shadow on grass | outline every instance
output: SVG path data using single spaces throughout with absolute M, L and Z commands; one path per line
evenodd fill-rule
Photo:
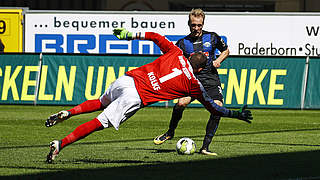
M 247 156 L 228 158 L 216 158 L 214 157 L 208 160 L 179 162 L 175 163 L 157 162 L 146 162 L 138 160 L 123 161 L 119 162 L 110 160 L 86 160 L 88 159 L 78 160 L 84 163 L 89 163 L 93 164 L 100 163 L 132 163 L 133 165 L 128 166 L 104 168 L 86 169 L 60 169 L 60 171 L 41 173 L 43 174 L 38 174 L 19 176 L 11 176 L 6 178 L 23 179 L 86 179 L 90 178 L 105 179 L 158 179 L 162 180 L 173 179 L 177 180 L 184 179 L 208 179 L 212 180 L 223 179 L 259 179 L 320 179 L 319 163 L 320 161 L 320 151 L 308 151 L 304 152 L 299 152 L 275 154 L 268 154 Z M 52 164 L 52 168 L 54 169 L 55 164 Z
M 231 133 L 223 133 L 215 135 L 216 136 L 229 136 L 246 135 L 263 134 L 282 133 L 293 132 L 312 131 L 320 131 L 320 128 L 309 128 L 311 129 L 307 129 L 283 130 L 261 131 L 251 132 Z M 96 142 L 97 141 L 91 142 L 86 142 L 74 144 L 75 145 L 86 145 L 95 144 L 114 143 L 122 143 L 133 142 L 148 141 L 152 141 L 152 138 L 137 138 L 135 139 L 115 140 L 102 141 Z M 48 147 L 48 145 L 32 145 L 28 146 L 14 146 L 0 147 L 0 150 L 5 149 L 12 149 L 29 148 L 44 147 Z M 303 146 L 320 146 L 320 145 L 316 144 L 282 144 L 284 145 Z M 197 135 L 195 136 L 187 136 L 190 138 L 203 138 L 204 135 Z M 184 137 L 186 136 L 176 136 L 174 137 L 178 139 Z M 269 143 L 272 144 L 278 145 L 280 144 L 274 143 Z M 243 142 L 241 143 L 245 143 L 247 142 Z M 265 143 L 260 143 L 263 144 Z
M 155 154 L 162 153 L 169 153 L 176 152 L 176 150 L 172 149 L 165 149 L 149 148 L 133 148 L 125 147 L 124 149 L 125 151 L 129 150 L 133 150 L 146 151 L 150 151 L 152 153 L 157 153 Z

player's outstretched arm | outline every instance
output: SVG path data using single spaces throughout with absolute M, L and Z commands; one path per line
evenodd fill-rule
M 253 120 L 253 117 L 251 111 L 246 109 L 247 107 L 247 105 L 245 105 L 237 111 L 230 110 L 230 112 L 229 117 L 232 118 L 236 118 L 240 120 L 242 120 L 248 123 L 251 123 L 251 120 Z
M 124 28 L 117 28 L 113 30 L 113 35 L 115 35 L 118 39 L 123 40 L 130 40 L 137 39 L 150 40 L 154 42 L 161 50 L 164 54 L 171 50 L 175 50 L 180 49 L 176 46 L 170 41 L 168 40 L 163 36 L 157 33 L 153 32 L 147 32 L 143 33 L 139 32 L 135 33 L 130 32 Z

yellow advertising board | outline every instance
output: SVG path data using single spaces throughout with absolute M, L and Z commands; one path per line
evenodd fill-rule
M 0 52 L 22 52 L 23 48 L 23 26 L 22 22 L 23 20 L 22 9 L 0 9 Z

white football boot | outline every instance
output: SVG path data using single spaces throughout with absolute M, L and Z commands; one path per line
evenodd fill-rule
M 62 110 L 64 111 L 61 111 L 50 116 L 48 118 L 45 123 L 46 128 L 47 127 L 50 127 L 67 119 L 71 117 L 71 113 L 68 111 Z
M 51 142 L 50 143 L 50 151 L 48 155 L 47 156 L 47 163 L 52 163 L 54 160 L 58 155 L 61 148 L 61 141 L 55 140 Z
M 214 152 L 212 152 L 207 149 L 200 149 L 200 154 L 212 156 L 218 156 L 218 154 Z

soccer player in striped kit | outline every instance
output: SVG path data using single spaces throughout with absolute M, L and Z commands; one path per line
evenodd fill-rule
M 217 33 L 213 32 L 209 32 L 202 30 L 204 24 L 205 16 L 204 12 L 200 9 L 192 9 L 189 14 L 189 18 L 188 23 L 191 33 L 187 36 L 177 41 L 176 45 L 182 50 L 185 57 L 190 57 L 193 53 L 197 52 L 201 52 L 205 53 L 208 57 L 208 61 L 206 67 L 200 72 L 196 76 L 204 87 L 209 96 L 212 98 L 217 105 L 222 106 L 223 104 L 223 98 L 221 85 L 219 77 L 217 70 L 220 66 L 223 61 L 228 57 L 229 53 L 228 47 L 221 37 Z M 158 145 L 163 143 L 167 140 L 169 140 L 173 138 L 175 130 L 182 116 L 185 107 L 195 99 L 190 97 L 183 97 L 178 100 L 173 109 L 172 116 L 170 121 L 169 128 L 166 133 L 159 136 L 154 139 L 154 143 Z M 201 149 L 200 148 L 200 153 L 206 155 L 215 155 L 216 157 L 217 153 L 209 151 L 209 146 L 212 141 L 212 139 L 216 132 L 220 121 L 220 116 L 216 114 L 211 114 L 206 127 L 206 132 Z M 217 48 L 221 53 L 219 57 L 215 60 L 215 52 Z

